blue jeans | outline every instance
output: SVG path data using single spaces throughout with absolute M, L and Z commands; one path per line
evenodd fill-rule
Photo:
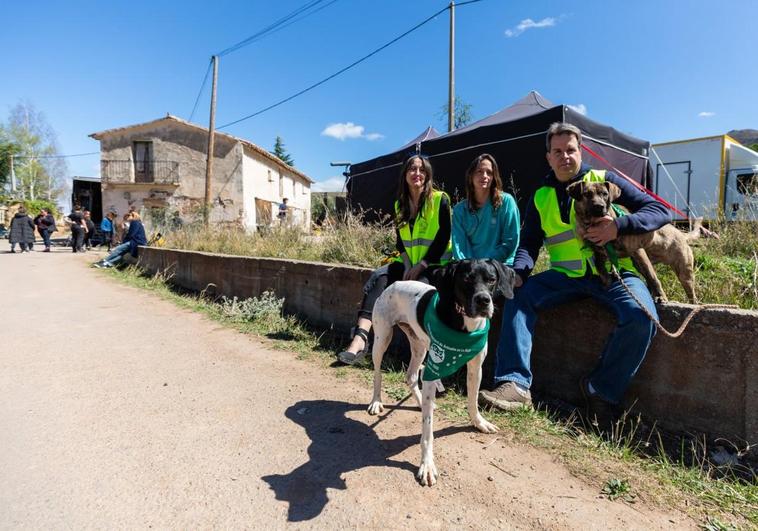
M 512 381 L 526 388 L 531 387 L 532 379 L 530 360 L 533 335 L 538 311 L 585 297 L 592 297 L 607 306 L 617 317 L 617 325 L 608 340 L 597 365 L 589 376 L 592 386 L 601 398 L 616 405 L 621 402 L 623 395 L 646 355 L 656 331 L 655 326 L 626 291 L 619 281 L 614 281 L 607 290 L 597 276 L 571 278 L 552 269 L 530 277 L 524 285 L 517 290 L 513 299 L 506 301 L 498 346 L 494 381 L 498 383 Z M 643 281 L 634 274 L 626 272 L 622 275 L 626 284 L 657 320 L 657 313 L 654 302 Z
M 124 255 L 130 251 L 130 243 L 126 242 L 119 245 L 113 249 L 113 251 L 103 260 L 113 265 L 114 265 L 121 261 Z

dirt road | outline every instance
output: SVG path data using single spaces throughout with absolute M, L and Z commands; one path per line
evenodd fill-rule
M 3 308 L 0 355 L 0 525 L 4 528 L 343 528 L 655 529 L 691 527 L 695 523 L 680 514 L 666 514 L 639 503 L 633 506 L 598 497 L 599 487 L 572 477 L 549 453 L 506 443 L 458 424 L 438 423 L 435 444 L 440 481 L 435 488 L 421 488 L 413 478 L 419 458 L 420 414 L 411 406 L 394 409 L 377 421 L 364 412 L 371 390 L 287 353 L 268 349 L 256 340 L 225 328 L 141 290 L 121 285 L 87 264 L 94 258 L 62 251 L 11 255 L 1 250 L 0 262 Z

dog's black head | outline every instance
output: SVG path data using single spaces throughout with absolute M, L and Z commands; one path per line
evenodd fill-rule
M 441 305 L 452 306 L 451 310 L 461 309 L 466 316 L 472 318 L 484 317 L 491 318 L 494 308 L 494 300 L 501 297 L 512 298 L 515 275 L 514 271 L 500 262 L 492 259 L 466 260 L 451 263 L 434 271 L 430 280 L 432 285 L 439 291 Z
M 589 182 L 579 181 L 569 185 L 566 189 L 568 195 L 575 200 L 575 210 L 578 216 L 583 219 L 603 217 L 611 212 L 611 203 L 619 197 L 621 192 L 618 186 L 609 182 Z

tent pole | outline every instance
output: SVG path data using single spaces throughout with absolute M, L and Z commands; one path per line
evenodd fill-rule
M 449 7 L 450 11 L 450 25 L 449 48 L 449 89 L 448 112 L 448 130 L 449 132 L 454 130 L 455 118 L 455 95 L 454 72 L 454 28 L 455 24 L 454 19 L 455 4 L 454 0 L 451 0 Z

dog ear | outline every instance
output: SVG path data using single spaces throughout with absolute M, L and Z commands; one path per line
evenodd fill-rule
M 610 202 L 612 202 L 619 198 L 621 194 L 621 190 L 616 184 L 606 181 L 605 182 L 606 187 L 609 193 L 609 198 Z
M 455 275 L 459 262 L 453 261 L 443 266 L 435 269 L 429 274 L 429 283 L 436 288 L 441 295 L 453 294 L 454 290 Z
M 584 181 L 579 181 L 569 185 L 566 189 L 566 191 L 570 197 L 576 200 L 580 199 L 584 191 Z
M 505 297 L 507 299 L 513 298 L 514 294 L 513 292 L 515 279 L 516 274 L 513 269 L 505 265 L 500 261 L 492 259 L 487 259 L 488 263 L 493 266 L 497 274 L 497 281 L 495 291 L 493 298 Z

